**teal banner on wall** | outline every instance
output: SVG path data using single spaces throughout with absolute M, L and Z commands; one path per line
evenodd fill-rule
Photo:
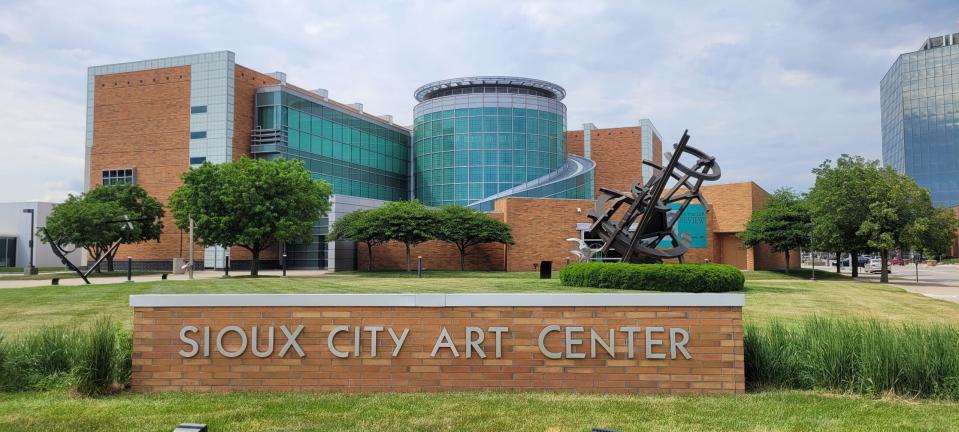
M 688 235 L 690 248 L 707 248 L 706 210 L 702 204 L 689 204 L 675 225 L 675 231 L 680 239 L 684 238 Z M 677 202 L 670 205 L 672 210 L 667 216 L 671 218 L 676 210 L 681 206 Z M 672 247 L 671 241 L 667 239 L 662 241 L 658 247 L 663 248 L 668 248 Z

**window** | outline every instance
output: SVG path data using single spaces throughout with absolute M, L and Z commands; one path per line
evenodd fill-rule
M 195 132 L 190 132 L 190 139 L 199 139 L 206 138 L 207 136 L 207 132 L 205 131 L 199 131 Z
M 191 114 L 207 113 L 207 107 L 208 106 L 204 105 L 202 106 L 192 106 L 191 109 Z
M 102 185 L 125 184 L 135 184 L 134 169 L 115 169 L 113 170 L 102 170 Z
M 191 165 L 200 164 L 204 163 L 206 161 L 206 157 L 191 157 L 190 159 L 190 163 Z

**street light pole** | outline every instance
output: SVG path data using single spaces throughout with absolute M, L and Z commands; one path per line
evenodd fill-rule
M 22 212 L 30 215 L 30 222 L 29 241 L 28 243 L 30 252 L 29 253 L 29 266 L 24 269 L 24 275 L 34 275 L 39 274 L 34 264 L 34 253 L 35 219 L 35 214 L 34 209 L 23 209 Z

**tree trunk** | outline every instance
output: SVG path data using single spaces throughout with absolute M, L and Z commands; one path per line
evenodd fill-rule
M 858 271 L 859 265 L 858 252 L 854 251 L 850 253 L 850 257 L 851 275 L 854 279 L 859 276 Z
M 259 256 L 260 250 L 252 250 L 251 253 L 252 257 L 250 273 L 251 276 L 258 276 L 259 264 Z
M 109 253 L 106 257 L 107 265 L 107 271 L 109 272 L 113 272 L 114 270 L 114 255 Z
M 841 273 L 841 252 L 836 252 L 836 273 Z
M 463 272 L 465 271 L 465 257 L 466 253 L 465 248 L 459 248 L 460 256 L 460 271 Z
M 785 260 L 785 273 L 788 274 L 789 274 L 790 268 L 789 252 L 788 250 L 784 252 Z
M 405 244 L 406 248 L 406 271 L 409 272 L 411 271 L 411 250 L 409 243 Z
M 373 255 L 372 244 L 368 242 L 367 241 L 368 251 L 368 271 L 371 272 L 373 271 Z
M 880 251 L 881 261 L 882 259 L 880 271 L 881 269 L 880 282 L 883 283 L 889 283 L 888 274 L 888 250 L 882 249 Z

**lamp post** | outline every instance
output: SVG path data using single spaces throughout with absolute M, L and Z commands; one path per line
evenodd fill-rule
M 38 271 L 34 264 L 34 258 L 35 214 L 34 209 L 23 209 L 22 212 L 30 215 L 30 222 L 29 241 L 28 243 L 30 252 L 29 253 L 29 265 L 24 270 L 24 275 L 34 275 L 38 274 Z

